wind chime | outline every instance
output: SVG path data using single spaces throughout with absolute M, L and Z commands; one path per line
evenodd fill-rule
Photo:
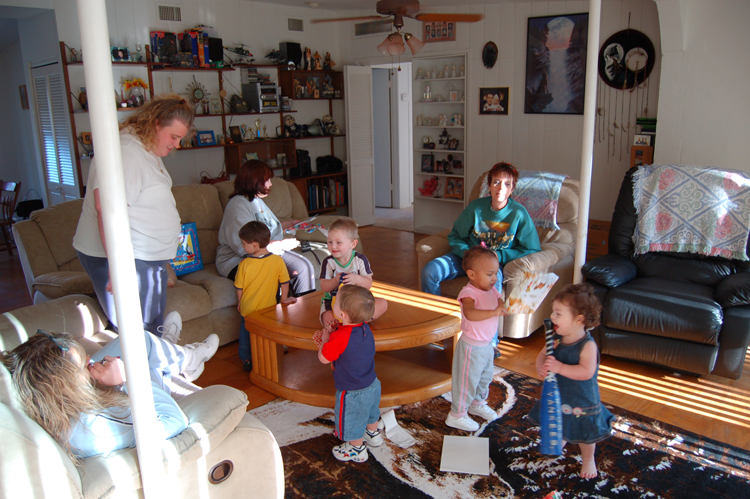
M 599 91 L 597 96 L 596 131 L 599 142 L 607 140 L 607 162 L 619 152 L 619 159 L 622 160 L 623 145 L 629 148 L 635 128 L 636 119 L 640 117 L 648 117 L 649 85 L 649 78 L 655 62 L 655 52 L 653 44 L 644 33 L 630 28 L 628 20 L 628 29 L 615 33 L 606 40 L 600 49 L 598 63 L 599 76 L 606 86 L 599 85 Z M 632 112 L 632 102 L 635 98 L 635 113 Z M 626 114 L 625 104 L 626 98 L 628 103 Z

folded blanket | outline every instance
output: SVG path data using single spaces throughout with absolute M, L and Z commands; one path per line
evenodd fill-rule
M 701 167 L 682 165 L 652 165 L 641 167 L 633 176 L 634 203 L 638 217 L 633 239 L 636 255 L 654 251 L 687 252 L 747 261 L 747 242 L 750 229 L 750 175 L 746 172 L 731 170 L 723 170 L 713 167 Z

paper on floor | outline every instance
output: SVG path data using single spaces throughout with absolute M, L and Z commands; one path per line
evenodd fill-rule
M 480 437 L 466 437 L 446 435 L 444 438 L 440 468 L 441 471 L 485 475 L 489 475 L 490 466 L 489 463 L 489 439 Z
M 403 448 L 407 448 L 417 443 L 416 441 L 407 431 L 400 427 L 396 419 L 394 410 L 392 409 L 380 415 L 384 424 L 386 437 L 394 443 Z

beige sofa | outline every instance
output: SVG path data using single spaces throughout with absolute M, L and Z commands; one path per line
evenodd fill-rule
M 165 491 L 168 497 L 193 498 L 226 498 L 237 497 L 280 498 L 284 496 L 283 462 L 278 445 L 272 433 L 258 420 L 246 412 L 247 400 L 245 393 L 227 386 L 211 386 L 201 390 L 194 385 L 189 385 L 195 392 L 177 401 L 189 420 L 188 429 L 161 445 L 165 475 Z M 123 449 L 107 455 L 83 459 L 78 468 L 59 445 L 39 426 L 25 414 L 17 399 L 8 371 L 0 364 L 0 496 L 10 498 L 107 498 L 112 497 L 143 498 L 136 449 Z M 11 350 L 39 329 L 66 331 L 77 336 L 90 355 L 114 336 L 105 327 L 107 320 L 94 298 L 81 295 L 71 295 L 20 309 L 0 315 L 0 350 Z M 213 484 L 207 479 L 213 467 L 225 461 L 231 461 L 234 471 L 221 483 Z
M 214 265 L 218 243 L 218 232 L 226 205 L 233 190 L 233 181 L 210 185 L 195 184 L 174 186 L 172 190 L 183 223 L 196 222 L 204 270 L 180 276 L 175 285 L 168 290 L 166 314 L 177 309 L 183 320 L 182 344 L 202 341 L 209 333 L 217 333 L 222 345 L 238 339 L 241 317 L 237 310 L 237 299 L 233 283 L 218 274 Z M 73 294 L 95 296 L 92 283 L 80 264 L 72 244 L 82 206 L 83 200 L 73 200 L 34 212 L 29 220 L 16 223 L 13 229 L 28 289 L 35 303 Z M 275 177 L 271 191 L 265 201 L 280 221 L 296 219 L 303 220 L 309 217 L 303 200 L 295 185 Z M 329 254 L 326 248 L 326 238 L 318 231 L 311 233 L 300 231 L 295 235 L 298 239 L 311 241 L 312 251 L 303 253 L 312 263 L 317 278 L 320 266 L 313 253 L 321 260 Z M 316 221 L 327 228 L 336 216 L 320 216 Z
M 560 277 L 540 307 L 532 314 L 517 314 L 501 318 L 499 329 L 502 337 L 513 338 L 523 338 L 528 336 L 543 324 L 544 318 L 549 318 L 551 311 L 551 299 L 563 286 L 572 282 L 574 252 L 578 221 L 579 184 L 577 180 L 566 179 L 563 183 L 559 199 L 557 216 L 556 220 L 560 230 L 537 228 L 541 244 L 542 251 L 509 262 L 503 269 L 505 297 L 509 294 L 520 279 L 522 271 L 553 272 Z M 419 272 L 430 261 L 450 252 L 450 247 L 447 237 L 449 229 L 421 240 L 416 245 Z M 468 282 L 468 277 L 462 277 L 441 283 L 441 291 L 444 296 L 457 297 L 460 291 Z M 475 184 L 470 194 L 469 201 L 476 199 L 479 195 L 481 186 L 486 180 L 486 172 Z

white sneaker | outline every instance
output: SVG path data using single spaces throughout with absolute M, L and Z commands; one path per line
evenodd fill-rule
M 212 357 L 216 352 L 219 346 L 219 337 L 215 334 L 210 334 L 203 342 L 186 345 L 184 348 L 185 357 L 181 374 L 189 381 L 193 381 L 201 375 L 204 369 L 204 363 Z
M 480 426 L 477 422 L 472 419 L 467 415 L 460 418 L 455 418 L 449 413 L 446 420 L 446 425 L 450 427 L 463 430 L 472 432 L 478 430 Z
M 470 405 L 468 410 L 468 414 L 469 414 L 481 417 L 489 422 L 493 421 L 498 418 L 497 412 L 493 410 L 486 404 L 480 405 Z
M 173 344 L 177 344 L 178 343 L 182 328 L 182 322 L 180 314 L 176 311 L 172 311 L 165 317 L 163 325 L 157 327 L 157 332 L 161 333 L 161 337 L 165 340 Z
M 379 429 L 374 432 L 370 432 L 370 430 L 366 430 L 364 437 L 364 441 L 368 446 L 373 447 L 377 447 L 381 446 L 384 442 L 383 438 Z

